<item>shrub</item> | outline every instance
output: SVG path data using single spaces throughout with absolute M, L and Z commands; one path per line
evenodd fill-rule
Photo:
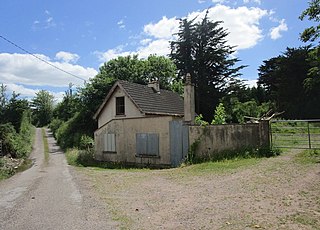
M 214 118 L 211 123 L 213 125 L 222 124 L 226 124 L 226 117 L 227 117 L 223 103 L 218 103 L 220 104 L 216 107 L 215 111 Z
M 57 137 L 57 132 L 59 128 L 60 128 L 63 123 L 63 121 L 59 119 L 53 119 L 49 125 L 49 127 L 53 134 L 56 139 Z
M 3 148 L 2 147 L 3 155 L 5 155 L 10 154 L 12 157 L 17 158 L 23 158 L 28 156 L 32 149 L 33 129 L 32 125 L 30 123 L 30 116 L 26 113 L 25 113 L 22 118 L 20 129 L 19 133 L 17 133 L 14 127 L 11 123 L 1 124 L 0 127 L 0 140 L 2 140 Z
M 93 138 L 90 138 L 92 137 L 86 135 L 82 135 L 80 139 L 80 149 L 89 149 L 93 147 L 94 146 L 94 142 Z

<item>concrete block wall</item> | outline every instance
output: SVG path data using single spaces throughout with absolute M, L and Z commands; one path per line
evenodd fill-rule
M 268 121 L 263 121 L 257 124 L 246 124 L 242 125 L 238 124 L 224 125 L 214 125 L 205 127 L 201 126 L 189 126 L 189 140 L 190 146 L 198 140 L 198 145 L 195 153 L 197 157 L 207 156 L 211 153 L 224 151 L 227 150 L 235 150 L 247 148 L 269 147 L 270 143 L 269 130 L 269 125 Z

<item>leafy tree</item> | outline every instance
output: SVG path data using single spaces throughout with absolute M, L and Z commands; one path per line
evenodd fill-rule
M 78 109 L 78 104 L 79 104 L 75 94 L 73 93 L 72 88 L 72 83 L 71 85 L 70 83 L 69 88 L 65 93 L 63 98 L 62 101 L 57 104 L 54 108 L 53 113 L 53 117 L 56 119 L 63 120 L 61 121 L 66 121 L 72 117 L 76 112 Z
M 318 40 L 320 36 L 320 0 L 313 0 L 309 2 L 309 7 L 303 11 L 299 18 L 303 21 L 307 16 L 308 20 L 314 21 L 316 25 L 310 27 L 305 29 L 300 36 L 301 40 L 305 42 L 314 42 Z M 305 79 L 304 84 L 307 93 L 312 95 L 317 94 L 319 97 L 320 79 L 320 47 L 319 42 L 314 48 L 309 51 L 309 55 L 308 60 L 311 64 L 311 67 L 308 72 L 308 77 Z
M 313 20 L 318 25 L 312 26 L 310 27 L 305 29 L 300 36 L 301 40 L 305 42 L 309 41 L 313 42 L 317 40 L 320 36 L 320 24 L 319 26 L 320 18 L 320 0 L 311 0 L 309 3 L 309 7 L 305 10 L 302 13 L 299 18 L 300 20 L 304 20 L 307 16 L 308 18 L 308 20 Z
M 214 115 L 214 119 L 212 120 L 211 124 L 226 124 L 226 114 L 225 109 L 223 103 L 218 103 L 220 104 L 216 107 Z
M 278 110 L 285 111 L 284 117 L 293 119 L 298 118 L 315 118 L 320 116 L 320 107 L 316 105 L 320 103 L 319 90 L 315 91 L 306 91 L 306 80 L 308 77 L 308 70 L 313 66 L 308 57 L 310 50 L 310 46 L 305 47 L 293 48 L 287 48 L 286 52 L 283 54 L 265 61 L 264 64 L 259 67 L 259 75 L 258 84 L 262 86 L 266 89 L 266 95 L 271 101 L 275 102 L 276 107 Z
M 41 127 L 47 125 L 51 122 L 53 113 L 53 104 L 54 96 L 49 93 L 49 92 L 45 90 L 41 90 L 35 94 L 37 95 L 32 99 L 31 103 L 33 110 L 33 121 L 36 126 Z
M 198 22 L 194 20 L 182 19 L 180 22 L 180 29 L 177 34 L 178 38 L 177 41 L 171 41 L 171 52 L 170 56 L 176 65 L 178 70 L 178 75 L 180 78 L 188 73 L 192 75 L 192 80 L 195 85 L 196 99 L 196 112 L 199 114 L 203 114 L 205 120 L 212 120 L 213 117 L 212 112 L 221 98 L 227 94 L 229 87 L 233 84 L 237 84 L 241 83 L 236 79 L 240 75 L 238 71 L 245 66 L 234 67 L 238 60 L 237 58 L 232 58 L 231 56 L 234 52 L 233 47 L 228 45 L 226 38 L 228 34 L 219 24 L 223 23 L 219 21 L 213 22 L 208 19 L 208 10 L 203 19 Z
M 30 110 L 29 106 L 29 102 L 25 99 L 19 99 L 19 94 L 16 94 L 14 91 L 12 95 L 12 96 L 9 100 L 5 108 L 5 110 L 3 116 L 5 122 L 10 123 L 13 125 L 17 133 L 18 132 L 20 131 L 21 124 L 23 120 L 23 117 L 25 112 Z
M 13 157 L 26 157 L 31 152 L 32 140 L 32 134 L 31 117 L 30 113 L 29 104 L 27 100 L 23 99 L 19 99 L 19 94 L 13 92 L 11 97 L 7 97 L 6 90 L 6 86 L 2 84 L 0 88 L 0 102 L 1 100 L 0 107 L 1 116 L 0 125 L 0 139 L 3 145 L 3 154 L 9 154 Z

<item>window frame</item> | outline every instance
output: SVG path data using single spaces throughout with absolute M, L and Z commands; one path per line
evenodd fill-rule
M 121 97 L 116 97 L 116 101 L 115 105 L 116 109 L 116 116 L 121 116 L 125 115 L 125 97 L 123 96 L 119 96 Z

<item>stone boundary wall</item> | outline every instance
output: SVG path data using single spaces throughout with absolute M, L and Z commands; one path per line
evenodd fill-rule
M 269 121 L 261 121 L 260 123 L 254 124 L 250 124 L 212 125 L 204 127 L 202 126 L 189 126 L 189 141 L 190 145 L 197 142 L 197 147 L 195 152 L 196 157 L 207 156 L 213 153 L 229 150 L 238 150 L 246 148 L 270 147 Z

